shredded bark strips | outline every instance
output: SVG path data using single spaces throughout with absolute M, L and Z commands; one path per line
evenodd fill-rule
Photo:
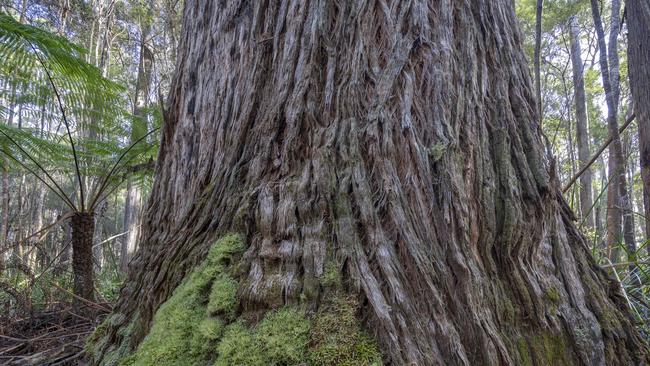
M 358 298 L 356 314 L 378 341 L 386 364 L 449 365 L 643 364 L 648 359 L 618 286 L 595 264 L 564 200 L 541 143 L 533 91 L 511 0 L 477 1 L 231 1 L 187 0 L 176 74 L 169 101 L 153 191 L 144 219 L 141 247 L 116 310 L 124 319 L 108 326 L 95 363 L 102 363 L 111 351 L 132 352 L 147 334 L 157 309 L 203 258 L 212 244 L 229 231 L 243 233 L 247 247 L 238 265 L 241 271 L 237 293 L 236 317 L 253 327 L 269 310 L 300 305 L 314 314 L 326 298 L 326 268 L 334 268 L 347 292 Z

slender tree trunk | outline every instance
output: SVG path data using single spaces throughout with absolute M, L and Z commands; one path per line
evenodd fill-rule
M 650 71 L 648 67 L 650 63 L 650 5 L 647 1 L 639 0 L 627 0 L 628 52 L 629 75 L 631 92 L 637 121 L 640 161 L 641 177 L 643 185 L 643 194 L 645 225 L 645 239 L 650 241 L 650 86 Z M 650 246 L 646 246 L 649 254 Z
M 633 206 L 633 181 L 629 179 L 628 172 L 629 171 L 627 158 L 630 154 L 631 144 L 630 138 L 626 136 L 623 136 L 623 156 L 626 157 L 623 162 L 623 168 L 626 181 L 624 183 L 630 182 L 630 185 L 625 184 L 625 193 L 622 200 L 623 228 L 623 234 L 627 255 L 626 259 L 630 262 L 634 262 L 637 260 L 636 251 L 637 251 L 635 229 L 635 222 Z M 630 264 L 629 269 L 632 272 L 636 270 L 636 264 Z
M 59 275 L 65 272 L 66 269 L 69 268 L 71 256 L 72 256 L 72 236 L 71 223 L 67 223 L 69 224 L 64 225 L 61 231 L 61 254 L 57 263 L 53 271 L 55 275 Z M 57 215 L 57 220 L 60 220 L 62 214 Z
M 606 244 L 606 217 L 603 217 L 604 212 L 606 216 L 607 209 L 606 202 L 602 202 L 605 200 L 598 199 L 596 205 L 596 211 L 595 215 L 596 227 L 597 238 L 599 238 L 598 245 L 603 250 L 603 254 L 606 254 L 607 245 Z M 604 159 L 601 154 L 599 159 L 600 165 L 600 185 L 601 189 L 605 189 L 608 183 L 607 175 L 606 170 L 606 165 Z M 599 196 L 601 193 L 599 191 Z
M 611 260 L 617 261 L 619 252 L 618 247 L 622 242 L 622 224 L 621 201 L 623 197 L 621 183 L 624 177 L 622 148 L 618 128 L 618 109 L 619 81 L 617 43 L 619 24 L 620 0 L 612 0 L 612 15 L 609 39 L 609 52 L 606 46 L 602 20 L 598 0 L 591 0 L 592 13 L 598 40 L 600 68 L 606 97 L 608 134 L 614 139 L 609 147 L 608 172 L 609 181 L 607 199 L 607 231 L 606 235 L 607 253 Z
M 72 243 L 72 248 L 73 288 L 74 294 L 84 299 L 93 301 L 94 296 L 94 290 L 93 249 L 93 236 L 95 223 L 93 214 L 86 212 L 77 212 L 71 217 Z M 73 303 L 75 308 L 80 309 L 84 307 L 84 302 L 74 297 Z
M 134 117 L 131 130 L 131 143 L 134 143 L 142 137 L 147 131 L 147 123 L 145 110 L 148 106 L 152 71 L 153 61 L 153 54 L 146 44 L 146 40 L 149 34 L 150 26 L 144 22 L 141 26 L 141 34 L 139 64 L 133 103 L 133 113 Z M 127 190 L 124 211 L 124 231 L 128 232 L 125 238 L 122 242 L 120 253 L 120 266 L 125 272 L 129 261 L 136 248 L 136 242 L 139 232 L 139 220 L 141 212 L 142 200 L 142 194 L 140 188 L 134 184 L 133 179 L 129 178 L 127 184 Z
M 67 22 L 69 14 L 70 8 L 70 0 L 59 0 L 59 25 L 57 31 L 60 36 L 65 36 L 66 32 Z
M 25 16 L 27 8 L 27 0 L 22 0 L 21 4 L 19 20 L 20 23 L 24 23 L 25 21 Z
M 589 122 L 588 122 L 582 58 L 580 41 L 579 28 L 577 19 L 574 15 L 570 20 L 571 58 L 572 62 L 574 93 L 574 98 L 576 114 L 576 135 L 578 147 L 578 157 L 581 168 L 587 164 L 591 158 L 590 149 Z M 594 224 L 592 208 L 593 203 L 592 192 L 592 174 L 591 169 L 587 169 L 580 177 L 580 215 L 588 228 L 593 228 Z
M 4 255 L 4 251 L 7 250 L 9 249 L 8 239 L 9 221 L 10 198 L 9 191 L 9 175 L 7 167 L 7 163 L 6 158 L 3 158 L 2 171 L 2 215 L 0 227 L 0 241 L 1 245 L 0 250 L 3 251 L 0 255 L 0 265 L 3 264 Z
M 136 247 L 136 242 L 139 232 L 139 212 L 141 209 L 141 202 L 142 198 L 140 189 L 133 184 L 132 179 L 129 179 L 127 183 L 126 198 L 124 208 L 124 223 L 123 228 L 125 232 L 128 232 L 121 242 L 120 253 L 120 268 L 125 272 L 132 255 L 135 251 Z
M 443 1 L 432 7 L 430 1 L 352 2 L 266 1 L 248 2 L 186 1 L 177 68 L 164 127 L 154 186 L 144 218 L 141 245 L 115 311 L 119 314 L 106 324 L 94 348 L 95 364 L 124 355 L 137 346 L 149 329 L 155 312 L 194 267 L 203 262 L 214 241 L 228 232 L 242 232 L 248 249 L 236 264 L 239 279 L 235 317 L 254 322 L 271 309 L 297 305 L 316 311 L 328 298 L 326 280 L 339 276 L 347 293 L 358 300 L 358 315 L 379 341 L 386 363 L 396 365 L 494 365 L 643 364 L 649 360 L 619 287 L 595 263 L 562 195 L 556 173 L 543 153 L 535 93 L 525 59 L 512 1 Z
M 535 88 L 537 103 L 538 114 L 541 122 L 543 115 L 543 108 L 541 88 L 541 54 L 542 32 L 542 26 L 543 6 L 544 0 L 537 0 L 536 12 L 535 35 L 534 60 L 534 66 Z

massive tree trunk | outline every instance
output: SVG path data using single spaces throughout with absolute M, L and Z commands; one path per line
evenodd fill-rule
M 628 56 L 630 85 L 638 127 L 638 138 L 639 144 L 641 176 L 643 184 L 643 191 L 645 222 L 645 230 L 646 240 L 650 240 L 650 87 L 650 71 L 648 67 L 650 63 L 650 5 L 647 1 L 635 0 L 627 0 L 626 5 L 627 9 L 628 41 Z
M 569 24 L 570 30 L 571 55 L 573 79 L 574 99 L 576 114 L 576 134 L 578 149 L 578 156 L 581 168 L 587 165 L 590 159 L 590 140 L 585 91 L 583 68 L 582 54 L 580 42 L 580 31 L 576 16 L 570 18 Z M 592 173 L 589 167 L 580 177 L 580 216 L 588 228 L 594 228 L 593 212 L 592 183 Z
M 543 153 L 534 94 L 511 1 L 397 1 L 385 2 L 233 1 L 187 0 L 177 70 L 170 96 L 153 190 L 144 218 L 141 243 L 114 315 L 92 339 L 93 362 L 107 364 L 135 349 L 150 329 L 154 315 L 164 301 L 166 313 L 178 305 L 172 291 L 204 260 L 214 241 L 230 231 L 243 234 L 247 248 L 236 268 L 240 273 L 236 305 L 228 317 L 254 323 L 268 310 L 299 305 L 317 315 L 331 299 L 326 291 L 333 273 L 341 278 L 346 293 L 357 299 L 359 319 L 378 340 L 386 363 L 396 365 L 641 364 L 648 359 L 619 287 L 595 263 L 560 192 L 553 165 Z M 177 345 L 163 354 L 187 356 L 193 351 Z M 203 271 L 183 284 L 206 280 Z M 181 286 L 176 294 L 183 296 L 188 287 Z M 174 320 L 162 317 L 162 327 Z M 168 329 L 170 336 L 182 330 Z

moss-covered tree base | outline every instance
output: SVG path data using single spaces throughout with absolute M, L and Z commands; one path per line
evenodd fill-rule
M 382 365 L 382 358 L 375 342 L 362 328 L 356 316 L 358 304 L 354 297 L 346 295 L 341 289 L 339 278 L 334 275 L 323 277 L 323 286 L 327 287 L 328 295 L 317 311 L 308 312 L 299 304 L 267 311 L 259 322 L 252 321 L 250 314 L 241 313 L 238 295 L 240 274 L 238 264 L 245 246 L 238 235 L 229 235 L 216 242 L 204 262 L 193 270 L 156 313 L 150 331 L 134 352 L 129 352 L 127 342 L 123 342 L 121 347 L 106 348 L 106 338 L 103 332 L 110 324 L 123 322 L 123 316 L 115 314 L 106 319 L 97 329 L 88 342 L 87 351 L 90 357 L 97 360 L 102 359 L 101 365 L 145 366 L 150 365 L 209 365 L 222 366 L 235 365 L 248 366 L 309 364 L 314 365 Z M 132 327 L 124 327 L 126 333 L 122 335 L 125 340 L 129 339 L 133 331 Z

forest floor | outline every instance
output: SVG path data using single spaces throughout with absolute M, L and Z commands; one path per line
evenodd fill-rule
M 0 316 L 0 365 L 46 365 L 50 366 L 77 365 L 83 365 L 84 349 L 85 341 L 99 323 L 107 314 L 107 310 L 111 307 L 109 303 L 102 304 L 95 310 L 92 318 L 74 313 L 70 304 L 59 304 L 50 307 L 46 310 L 33 312 L 27 315 L 19 316 L 4 315 Z

